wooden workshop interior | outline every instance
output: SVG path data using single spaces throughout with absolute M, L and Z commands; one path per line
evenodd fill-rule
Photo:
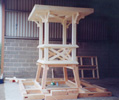
M 94 97 L 107 96 L 111 96 L 111 92 L 104 88 L 90 83 L 80 79 L 86 79 L 84 71 L 86 70 L 90 70 L 92 75 L 92 77 L 87 77 L 90 78 L 95 79 L 95 78 L 99 79 L 98 65 L 98 61 L 96 56 L 77 56 L 76 53 L 76 48 L 80 48 L 77 44 L 77 25 L 80 21 L 82 19 L 86 20 L 85 19 L 85 17 L 93 13 L 95 9 L 91 8 L 67 7 L 54 6 L 40 5 L 36 4 L 33 8 L 28 18 L 28 20 L 36 23 L 39 30 L 39 44 L 37 47 L 39 50 L 39 58 L 37 61 L 37 71 L 35 80 L 24 80 L 19 82 L 20 87 L 24 100 L 35 99 L 55 100 L 64 99 L 76 99 L 82 97 Z M 62 40 L 61 44 L 53 44 L 49 43 L 49 23 L 60 23 L 62 26 Z M 52 75 L 52 78 L 47 78 L 47 74 L 50 67 L 57 68 L 59 67 L 63 69 L 63 74 L 64 78 L 56 78 Z M 72 29 L 71 34 L 71 43 L 68 43 L 67 40 L 68 33 L 67 30 L 69 27 L 70 24 Z M 74 78 L 70 79 L 68 76 L 68 72 L 67 69 L 68 69 L 72 70 Z M 84 59 L 86 59 L 86 58 L 90 59 L 91 63 L 92 64 L 83 64 L 85 63 Z M 52 69 L 52 73 L 54 75 L 53 71 Z M 41 72 L 42 69 L 42 74 Z M 50 83 L 55 83 L 53 84 Z

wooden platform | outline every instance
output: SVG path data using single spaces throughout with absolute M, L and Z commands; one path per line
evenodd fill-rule
M 47 86 L 46 89 L 42 89 L 41 85 L 37 82 L 34 80 L 30 80 L 20 81 L 19 84 L 22 95 L 24 100 L 39 99 L 51 100 L 66 99 L 76 99 L 82 97 L 98 97 L 111 96 L 112 94 L 111 92 L 104 88 L 90 83 L 86 81 L 82 80 L 81 81 L 81 86 L 80 88 L 72 87 L 74 86 L 69 83 L 68 84 L 63 81 L 64 80 L 60 78 L 56 78 L 54 82 L 58 82 L 59 84 L 59 86 L 53 86 L 49 87 Z M 50 81 L 51 79 L 47 79 L 50 80 L 45 83 L 50 84 Z M 73 81 L 69 80 L 69 81 L 73 83 Z M 61 85 L 63 86 L 60 86 Z

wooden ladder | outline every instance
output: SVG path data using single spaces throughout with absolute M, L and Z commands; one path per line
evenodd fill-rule
M 79 64 L 78 66 L 79 70 L 79 71 L 81 74 L 80 73 L 80 78 L 85 79 L 99 79 L 99 74 L 98 67 L 98 63 L 97 56 L 77 56 Z M 90 76 L 86 76 L 87 72 L 86 74 L 86 71 L 91 74 Z

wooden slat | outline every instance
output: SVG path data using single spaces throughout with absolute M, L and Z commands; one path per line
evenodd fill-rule
M 97 68 L 96 66 L 97 70 L 97 77 L 99 80 L 99 74 L 98 65 L 98 61 L 96 56 L 96 62 Z
M 77 60 L 79 57 L 80 63 L 80 64 L 76 66 L 78 66 L 80 71 L 81 71 L 81 78 L 84 79 L 99 79 L 98 63 L 97 58 L 96 56 L 95 56 L 77 56 Z M 91 64 L 88 65 L 83 63 L 83 58 L 87 58 L 90 59 Z M 91 72 L 92 76 L 88 76 L 90 77 L 84 75 L 84 73 L 85 75 L 84 70 L 91 70 Z M 95 60 L 95 64 L 94 62 Z M 95 74 L 95 72 L 96 72 L 96 73 Z
M 46 85 L 47 75 L 48 65 L 44 65 L 43 72 L 42 80 L 42 84 L 41 84 L 43 89 L 45 89 Z
M 39 82 L 40 75 L 41 69 L 41 65 L 38 65 L 36 76 L 36 81 Z
M 22 95 L 28 94 L 27 93 L 25 89 L 24 84 L 23 85 L 22 81 L 19 81 L 20 90 L 22 91 Z
M 79 90 L 77 89 L 68 89 L 67 91 L 69 96 L 69 94 L 78 94 L 79 92 Z
M 26 94 L 28 95 L 24 95 L 24 100 L 29 100 L 40 99 L 44 99 L 45 97 L 45 95 L 43 94 Z
M 1 56 L 1 74 L 3 74 L 4 64 L 4 42 L 5 28 L 5 2 L 6 1 L 2 0 L 2 43 Z
M 63 67 L 64 76 L 64 80 L 67 81 L 68 80 L 67 69 L 68 68 Z
M 75 88 L 71 87 L 55 88 L 51 88 L 43 89 L 38 87 L 41 85 L 37 84 L 39 86 L 36 88 L 37 87 L 33 88 L 25 89 L 24 85 L 23 82 L 22 80 L 21 82 L 20 80 L 20 84 L 19 84 L 21 88 L 23 97 L 24 97 L 24 100 L 39 99 L 51 100 L 62 99 L 77 99 L 77 96 L 82 97 L 91 97 L 110 96 L 112 95 L 111 92 L 107 91 L 108 90 L 104 88 L 93 84 L 90 84 L 89 82 L 83 80 L 81 81 L 81 85 L 85 86 L 86 87 Z M 33 81 L 30 83 L 34 82 L 34 84 L 39 83 L 35 81 Z M 24 81 L 25 82 L 24 83 L 28 83 L 28 81 Z M 25 84 L 26 86 L 30 84 Z
M 79 76 L 78 67 L 75 66 L 73 70 L 75 82 L 77 87 L 80 87 L 80 83 Z
M 94 92 L 91 93 L 91 92 L 87 93 L 81 93 L 80 92 L 79 97 L 107 97 L 112 95 L 111 92 L 104 92 L 100 93 Z
M 51 92 L 52 96 L 61 95 L 67 95 L 67 93 L 68 95 L 67 90 L 52 90 Z
M 45 100 L 57 100 L 70 99 L 77 99 L 77 94 L 71 94 L 73 95 L 69 94 L 71 95 L 61 95 L 63 96 L 59 95 L 54 96 L 48 95 L 45 96 Z

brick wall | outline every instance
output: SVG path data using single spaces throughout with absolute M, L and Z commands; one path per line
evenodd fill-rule
M 12 77 L 14 76 L 22 78 L 34 78 L 36 74 L 37 69 L 36 62 L 38 59 L 38 47 L 37 49 L 38 44 L 38 40 L 30 40 L 14 39 L 5 39 L 4 54 L 4 75 L 7 77 Z M 60 70 L 58 74 L 56 73 L 55 76 L 58 77 L 62 77 L 62 69 L 58 69 L 54 68 L 55 73 L 56 71 L 56 70 Z M 50 68 L 48 73 L 48 77 L 51 77 L 51 68 Z M 55 42 L 51 41 L 50 43 L 60 43 L 59 41 Z
M 12 39 L 5 39 L 5 43 L 4 60 L 4 73 L 6 77 L 12 77 L 14 76 L 24 78 L 34 78 L 36 74 L 37 66 L 36 67 L 36 62 L 38 58 L 38 51 L 37 47 L 38 43 L 38 40 L 30 40 Z M 79 48 L 77 54 L 77 55 L 82 56 L 97 56 L 98 58 L 99 67 L 100 77 L 118 77 L 119 75 L 119 73 L 117 72 L 119 69 L 119 62 L 118 64 L 119 58 L 119 52 L 118 54 L 119 48 L 119 43 L 90 43 L 82 42 L 80 43 L 79 44 Z M 60 68 L 54 68 L 56 78 L 57 77 L 63 77 L 62 73 L 63 73 L 62 69 Z M 51 69 L 49 69 L 48 76 L 49 77 L 51 77 Z M 72 75 L 71 71 L 68 72 L 70 72 L 69 76 L 73 76 Z M 53 43 L 61 43 L 59 42 L 50 42 Z
M 6 77 L 14 77 L 12 76 L 21 77 L 25 77 L 25 78 L 30 77 L 32 77 L 30 78 L 35 77 L 36 70 L 37 66 L 36 67 L 36 62 L 38 58 L 38 49 L 36 48 L 38 45 L 38 41 L 36 40 L 29 40 L 13 39 L 5 39 L 4 54 L 4 73 Z

